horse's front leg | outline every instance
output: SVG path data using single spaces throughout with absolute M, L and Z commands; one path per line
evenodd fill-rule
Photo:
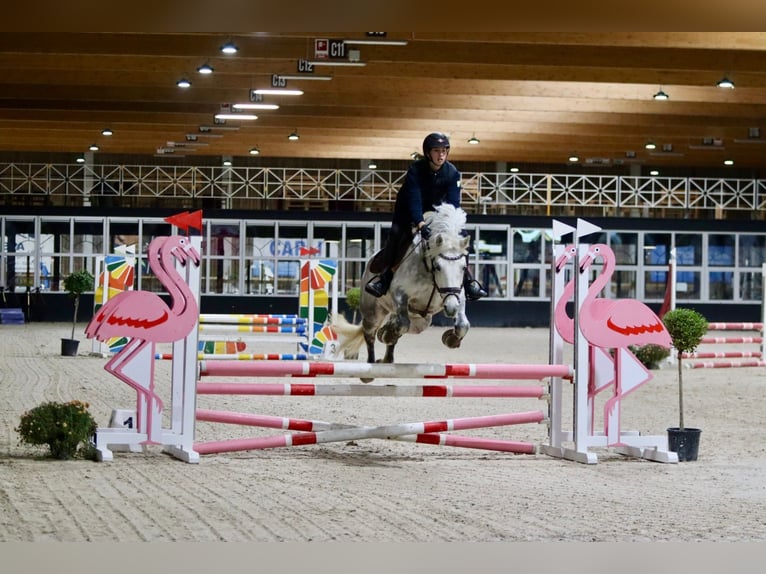
M 458 311 L 453 328 L 443 332 L 442 339 L 443 344 L 449 348 L 456 348 L 460 347 L 462 339 L 466 336 L 470 328 L 470 324 L 465 313 L 465 300 L 463 300 Z

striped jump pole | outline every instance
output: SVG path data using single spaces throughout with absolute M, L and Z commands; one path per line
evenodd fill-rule
M 743 336 L 741 337 L 703 337 L 700 341 L 701 344 L 741 344 L 762 343 L 763 341 L 762 337 Z
M 572 378 L 574 369 L 568 365 L 513 364 L 478 363 L 472 364 L 432 364 L 340 362 L 302 361 L 289 362 L 271 361 L 250 362 L 205 360 L 199 362 L 199 373 L 200 377 L 209 376 L 254 377 L 261 376 L 310 377 L 322 376 L 376 378 L 456 378 L 518 380 L 540 380 L 550 377 Z
M 366 426 L 323 430 L 265 437 L 238 439 L 195 443 L 194 450 L 200 454 L 207 454 L 305 445 L 375 438 L 384 439 L 406 435 L 428 435 L 435 433 L 539 422 L 546 420 L 541 410 L 522 413 L 514 413 L 424 422 L 407 423 L 378 426 Z M 426 437 L 421 441 L 416 438 L 416 442 L 426 442 L 430 444 L 444 444 L 450 446 L 459 446 L 460 438 L 477 441 L 473 444 L 488 442 L 466 437 L 455 437 L 449 435 L 454 439 L 451 444 L 439 437 Z M 510 443 L 514 441 L 491 441 L 499 443 Z
M 506 385 L 490 386 L 455 385 L 381 385 L 359 384 L 321 384 L 239 383 L 197 383 L 197 395 L 249 395 L 272 396 L 335 396 L 378 397 L 420 397 L 443 398 L 533 398 L 542 399 L 547 396 L 546 386 L 510 386 Z
M 292 314 L 200 314 L 199 320 L 200 324 L 233 324 L 256 325 L 305 325 L 308 319 Z
M 198 353 L 198 360 L 216 359 L 225 360 L 239 360 L 241 361 L 254 360 L 296 361 L 295 360 L 303 361 L 310 359 L 306 353 Z M 173 356 L 172 353 L 157 353 L 155 356 L 156 359 L 165 360 L 172 360 Z
M 352 425 L 311 420 L 233 412 L 204 409 L 197 409 L 197 421 L 210 422 L 310 432 L 348 428 L 357 428 Z M 387 437 L 385 439 L 441 446 L 448 446 L 510 452 L 521 454 L 536 454 L 537 448 L 533 443 L 522 441 L 513 441 L 502 439 L 494 439 L 439 433 L 423 433 L 416 435 L 404 435 L 393 437 Z
M 742 361 L 703 361 L 692 363 L 684 363 L 685 368 L 696 369 L 721 368 L 757 367 L 762 367 L 766 366 L 766 361 L 760 360 L 746 360 Z
M 722 330 L 745 331 L 763 331 L 763 323 L 757 322 L 741 322 L 737 323 L 731 322 L 712 322 L 708 324 L 708 330 Z
M 306 325 L 261 325 L 255 324 L 251 325 L 235 324 L 199 324 L 199 330 L 201 333 L 206 332 L 224 332 L 253 333 L 289 333 L 306 334 Z
M 682 357 L 685 359 L 701 359 L 734 358 L 761 358 L 763 354 L 759 351 L 731 351 L 711 352 L 705 351 L 701 352 L 692 352 L 682 353 Z

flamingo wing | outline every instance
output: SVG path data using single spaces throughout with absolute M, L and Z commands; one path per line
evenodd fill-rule
M 588 310 L 589 320 L 583 321 L 583 331 L 591 343 L 606 347 L 653 344 L 668 348 L 672 345 L 669 333 L 660 319 L 652 310 L 640 301 L 629 299 L 612 300 L 596 299 L 590 306 Z
M 86 328 L 86 335 L 90 338 L 95 337 L 99 340 L 107 340 L 115 336 L 137 337 L 147 340 L 164 340 L 162 327 L 167 324 L 170 315 L 170 311 L 166 303 L 156 294 L 144 291 L 129 291 L 120 293 L 106 302 L 98 311 Z

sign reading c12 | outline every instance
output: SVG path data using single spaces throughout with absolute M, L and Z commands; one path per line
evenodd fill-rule
M 333 39 L 315 39 L 315 59 L 346 59 L 346 47 L 343 40 Z

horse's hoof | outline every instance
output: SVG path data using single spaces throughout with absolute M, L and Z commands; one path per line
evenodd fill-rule
M 462 339 L 458 337 L 454 330 L 448 330 L 443 333 L 442 337 L 442 341 L 444 345 L 451 349 L 458 348 L 461 346 Z

